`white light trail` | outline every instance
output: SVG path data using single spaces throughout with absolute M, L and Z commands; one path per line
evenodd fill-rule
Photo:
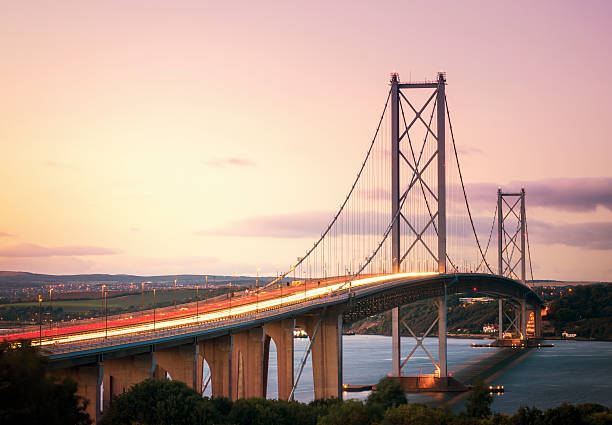
M 294 303 L 327 295 L 343 287 L 348 281 L 344 281 L 336 284 L 297 292 L 293 294 L 264 301 L 251 303 L 231 308 L 225 308 L 221 310 L 209 313 L 204 313 L 183 318 L 173 319 L 131 326 L 124 328 L 91 331 L 83 334 L 61 336 L 42 342 L 42 345 L 50 345 L 77 342 L 90 339 L 121 336 L 130 334 L 161 330 L 193 324 L 200 324 L 211 321 L 215 321 L 237 315 L 241 315 L 259 311 L 257 310 L 279 307 L 283 304 Z M 437 275 L 437 272 L 422 272 L 420 273 L 402 273 L 358 279 L 353 281 L 349 284 L 351 288 L 408 277 L 420 277 Z

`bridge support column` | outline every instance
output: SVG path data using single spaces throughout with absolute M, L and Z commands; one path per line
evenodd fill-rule
M 155 353 L 147 353 L 116 359 L 104 360 L 104 379 L 103 383 L 104 391 L 103 399 L 104 401 L 104 408 L 106 408 L 114 396 L 118 395 L 126 391 L 132 386 L 151 377 L 155 376 L 156 364 L 156 358 Z
M 528 319 L 527 312 L 526 300 L 521 298 L 520 302 L 521 314 L 521 318 L 520 322 L 521 328 L 522 339 L 526 339 L 527 337 L 527 323 Z
M 447 376 L 447 306 L 446 297 L 445 295 L 439 298 L 438 309 L 438 351 L 439 375 L 441 378 Z
M 392 348 L 392 375 L 396 377 L 401 376 L 401 338 L 400 334 L 399 313 L 399 307 L 397 307 L 392 309 L 391 314 L 391 326 Z
M 102 410 L 101 398 L 102 384 L 102 379 L 104 375 L 104 366 L 101 362 L 95 365 L 78 366 L 62 369 L 52 370 L 49 374 L 61 380 L 69 378 L 76 382 L 78 385 L 76 394 L 89 401 L 86 411 L 95 424 L 100 420 Z
M 538 337 L 538 338 L 542 336 L 542 310 L 540 306 L 536 306 L 534 313 L 535 336 Z
M 503 339 L 503 302 L 502 298 L 499 298 L 498 301 L 498 339 L 501 340 Z
M 233 334 L 232 360 L 231 370 L 232 386 L 231 396 L 233 400 L 241 398 L 264 397 L 263 358 L 264 333 L 262 327 L 257 327 Z
M 293 331 L 295 327 L 295 319 L 291 318 L 269 323 L 264 326 L 266 335 L 270 337 L 275 343 L 277 355 L 278 396 L 278 400 L 288 400 L 290 394 L 293 387 L 294 367 L 294 346 Z M 264 375 L 264 396 L 266 395 L 267 385 L 267 367 L 269 356 L 269 350 L 264 356 L 264 368 L 266 373 Z
M 165 349 L 157 350 L 156 353 L 157 368 L 156 370 L 158 375 L 164 377 L 167 372 L 172 380 L 177 380 L 192 386 L 197 392 L 198 369 L 201 383 L 201 361 L 198 354 L 199 350 L 197 344 L 189 344 Z
M 199 351 L 207 362 L 210 369 L 211 377 L 211 391 L 213 397 L 223 397 L 230 398 L 231 394 L 231 381 L 230 377 L 232 344 L 232 336 L 223 336 L 203 341 L 199 343 Z
M 342 398 L 342 310 L 338 308 L 334 308 L 325 312 L 318 330 L 316 337 L 313 341 L 311 351 L 312 355 L 313 375 L 315 399 L 327 399 L 331 397 Z M 297 324 L 305 329 L 311 340 L 321 316 L 301 316 L 297 318 Z

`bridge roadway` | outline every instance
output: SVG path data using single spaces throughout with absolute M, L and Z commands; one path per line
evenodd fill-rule
M 155 313 L 155 323 L 151 311 L 139 316 L 108 317 L 108 331 L 105 321 L 77 324 L 45 332 L 41 338 L 38 329 L 1 337 L 6 340 L 30 337 L 35 345 L 40 342 L 56 377 L 73 377 L 79 384 L 79 393 L 94 402 L 89 404 L 90 416 L 97 419 L 113 397 L 138 382 L 152 376 L 162 377 L 168 375 L 201 390 L 203 360 L 210 366 L 212 395 L 236 398 L 257 396 L 265 397 L 270 340 L 275 341 L 277 356 L 279 398 L 288 398 L 294 385 L 293 329 L 303 328 L 312 340 L 312 357 L 315 398 L 342 397 L 342 323 L 359 319 L 419 300 L 459 293 L 476 293 L 502 298 L 523 310 L 523 324 L 527 308 L 538 313 L 542 302 L 531 289 L 514 280 L 487 274 L 398 273 L 394 274 L 364 276 L 345 285 L 346 277 L 294 282 L 260 292 L 250 291 L 235 294 L 232 298 L 205 304 L 190 303 Z

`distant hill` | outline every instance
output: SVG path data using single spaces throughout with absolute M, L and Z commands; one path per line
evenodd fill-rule
M 193 275 L 189 274 L 146 276 L 119 274 L 115 275 L 111 274 L 89 274 L 67 275 L 52 275 L 31 273 L 27 272 L 5 271 L 0 271 L 0 288 L 19 288 L 40 286 L 52 284 L 85 283 L 137 283 L 141 282 L 164 283 L 173 282 L 176 278 L 179 283 L 201 283 L 204 279 L 204 275 Z M 208 275 L 209 283 L 215 282 L 226 282 L 230 280 L 236 283 L 249 282 L 253 280 L 253 277 L 243 276 Z M 263 281 L 272 277 L 260 277 Z

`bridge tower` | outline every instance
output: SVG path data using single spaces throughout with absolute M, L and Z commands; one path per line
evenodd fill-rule
M 502 188 L 498 188 L 497 197 L 498 232 L 498 275 L 519 280 L 525 285 L 526 281 L 526 226 L 525 189 L 521 188 L 521 192 L 502 192 Z M 527 322 L 528 318 L 525 300 L 522 299 L 515 318 L 517 330 L 524 337 L 526 336 Z M 499 320 L 498 325 L 499 339 L 503 339 L 503 300 L 499 298 Z M 517 270 L 520 265 L 520 278 Z M 536 315 L 540 312 L 535 311 Z
M 392 227 L 391 231 L 392 241 L 392 271 L 398 273 L 407 256 L 416 246 L 421 244 L 437 264 L 437 271 L 442 274 L 446 272 L 446 160 L 445 156 L 446 100 L 445 96 L 446 74 L 440 72 L 434 82 L 417 82 L 401 83 L 397 73 L 391 73 L 391 173 Z M 432 194 L 434 210 L 427 204 L 430 220 L 419 229 L 413 217 L 407 216 L 402 210 L 402 199 L 420 187 L 427 203 L 426 190 Z M 422 165 L 420 157 L 416 158 L 410 138 L 410 130 L 417 123 L 424 124 L 426 131 L 424 146 L 429 136 L 433 138 L 437 146 L 433 155 L 425 160 L 426 164 Z M 440 377 L 447 377 L 446 344 L 446 289 L 444 294 L 438 301 L 438 331 L 439 339 L 438 368 Z M 401 377 L 400 327 L 399 308 L 393 308 L 392 313 L 392 375 Z M 402 91 L 411 89 L 430 89 L 434 90 L 422 107 L 417 109 Z M 432 117 L 435 109 L 436 115 L 436 131 L 431 130 L 431 118 L 428 124 L 421 115 L 433 100 Z M 437 163 L 437 178 L 434 184 L 424 181 L 425 171 L 433 163 Z M 423 235 L 430 227 L 434 228 L 437 235 L 437 247 L 427 245 Z M 401 246 L 401 228 L 404 224 L 413 236 L 413 242 L 406 247 Z M 407 187 L 401 187 L 402 178 L 400 170 L 404 161 L 409 168 L 412 177 Z M 406 122 L 402 101 L 413 111 L 414 117 L 410 123 Z M 403 118 L 404 130 L 400 133 L 400 110 Z M 406 147 L 410 143 L 410 152 Z M 433 191 L 428 185 L 434 186 Z

